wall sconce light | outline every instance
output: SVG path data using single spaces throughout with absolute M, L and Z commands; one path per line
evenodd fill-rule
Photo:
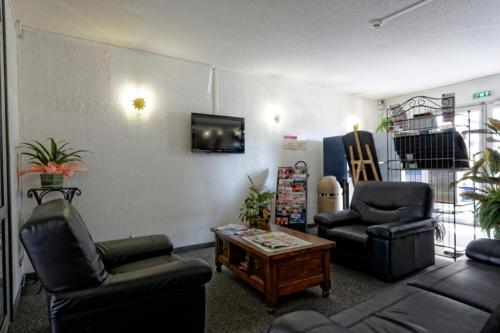
M 137 112 L 137 114 L 139 117 L 142 113 L 142 112 L 146 105 L 146 102 L 144 98 L 140 97 L 136 98 L 132 101 L 132 103 L 134 108 Z
M 149 85 L 140 83 L 128 82 L 122 82 L 118 88 L 119 90 L 119 94 L 117 102 L 127 118 L 132 121 L 147 121 L 155 110 L 156 109 L 157 101 L 154 91 Z

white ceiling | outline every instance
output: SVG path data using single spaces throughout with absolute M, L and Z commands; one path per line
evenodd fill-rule
M 271 76 L 374 98 L 385 98 L 489 75 L 500 73 L 500 0 L 437 0 L 389 22 L 381 30 L 373 30 L 367 22 L 387 15 L 412 3 L 417 0 L 14 0 L 15 13 L 24 26 L 115 44 L 198 61 L 247 72 Z

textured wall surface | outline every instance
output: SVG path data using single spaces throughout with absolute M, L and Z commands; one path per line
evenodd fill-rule
M 5 1 L 5 22 L 7 72 L 7 93 L 9 136 L 10 169 L 13 176 L 10 180 L 11 190 L 10 196 L 11 202 L 12 244 L 13 282 L 12 280 L 14 298 L 18 295 L 19 290 L 22 280 L 21 259 L 23 251 L 18 238 L 19 227 L 22 223 L 22 194 L 20 190 L 20 181 L 15 175 L 20 163 L 19 157 L 19 153 L 16 148 L 20 142 L 20 119 L 18 101 L 18 42 L 16 28 L 10 2 Z
M 246 151 L 245 155 L 193 154 L 190 150 L 190 112 L 212 113 L 212 101 L 207 96 L 209 67 L 153 54 L 41 32 L 25 31 L 21 39 L 20 80 L 22 140 L 43 139 L 50 136 L 71 141 L 74 146 L 90 149 L 93 153 L 84 157 L 90 171 L 75 176 L 67 182 L 80 186 L 84 194 L 74 200 L 96 241 L 153 233 L 169 234 L 177 247 L 211 241 L 209 227 L 237 221 L 238 211 L 247 192 L 247 174 L 274 191 L 277 168 L 304 158 L 310 165 L 311 172 L 310 218 L 316 209 L 316 184 L 322 172 L 322 138 L 350 131 L 353 121 L 359 120 L 363 128 L 372 129 L 376 126 L 376 106 L 374 101 L 321 89 L 288 84 L 280 81 L 221 69 L 218 76 L 219 114 L 246 117 Z M 127 115 L 120 101 L 123 90 L 130 84 L 147 86 L 151 92 L 148 115 L 139 117 Z M 298 152 L 282 151 L 282 134 L 300 134 L 308 140 L 308 150 Z M 23 190 L 39 183 L 35 175 L 23 178 Z M 26 198 L 24 214 L 26 219 L 35 203 Z M 281 114 L 281 124 L 275 124 L 272 119 L 277 112 Z

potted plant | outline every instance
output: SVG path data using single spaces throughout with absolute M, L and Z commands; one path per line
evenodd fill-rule
M 31 143 L 23 143 L 17 148 L 26 149 L 20 153 L 29 157 L 30 167 L 19 171 L 18 175 L 21 176 L 28 173 L 40 173 L 41 188 L 62 188 L 64 176 L 70 177 L 76 172 L 82 172 L 87 170 L 85 166 L 81 162 L 81 152 L 89 152 L 85 150 L 75 150 L 69 146 L 69 142 L 61 141 L 56 142 L 53 138 L 49 138 L 49 147 L 45 147 L 41 142 L 35 140 Z
M 394 129 L 394 124 L 393 120 L 389 117 L 382 117 L 377 128 L 376 129 L 377 132 L 392 132 Z
M 461 193 L 461 196 L 470 199 L 475 200 L 475 219 L 481 229 L 491 238 L 491 230 L 495 239 L 500 239 L 500 152 L 496 149 L 487 147 L 483 151 L 480 157 L 458 182 L 470 179 L 481 186 L 467 187 L 462 187 L 468 191 Z M 476 133 L 488 135 L 487 142 L 500 143 L 500 120 L 492 118 L 490 118 L 486 129 L 466 131 L 465 133 Z
M 252 179 L 248 176 L 251 186 L 250 186 L 248 195 L 244 202 L 244 203 L 240 210 L 240 216 L 241 221 L 246 222 L 253 227 L 267 228 L 268 223 L 271 216 L 271 212 L 269 208 L 270 204 L 275 196 L 274 192 L 267 191 L 263 191 L 253 183 Z

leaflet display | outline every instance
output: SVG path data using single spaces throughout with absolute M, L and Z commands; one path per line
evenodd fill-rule
M 308 174 L 306 162 L 300 161 L 293 167 L 278 167 L 277 192 L 276 210 L 275 219 L 275 224 L 290 227 L 297 230 L 306 231 L 307 221 L 307 182 Z

